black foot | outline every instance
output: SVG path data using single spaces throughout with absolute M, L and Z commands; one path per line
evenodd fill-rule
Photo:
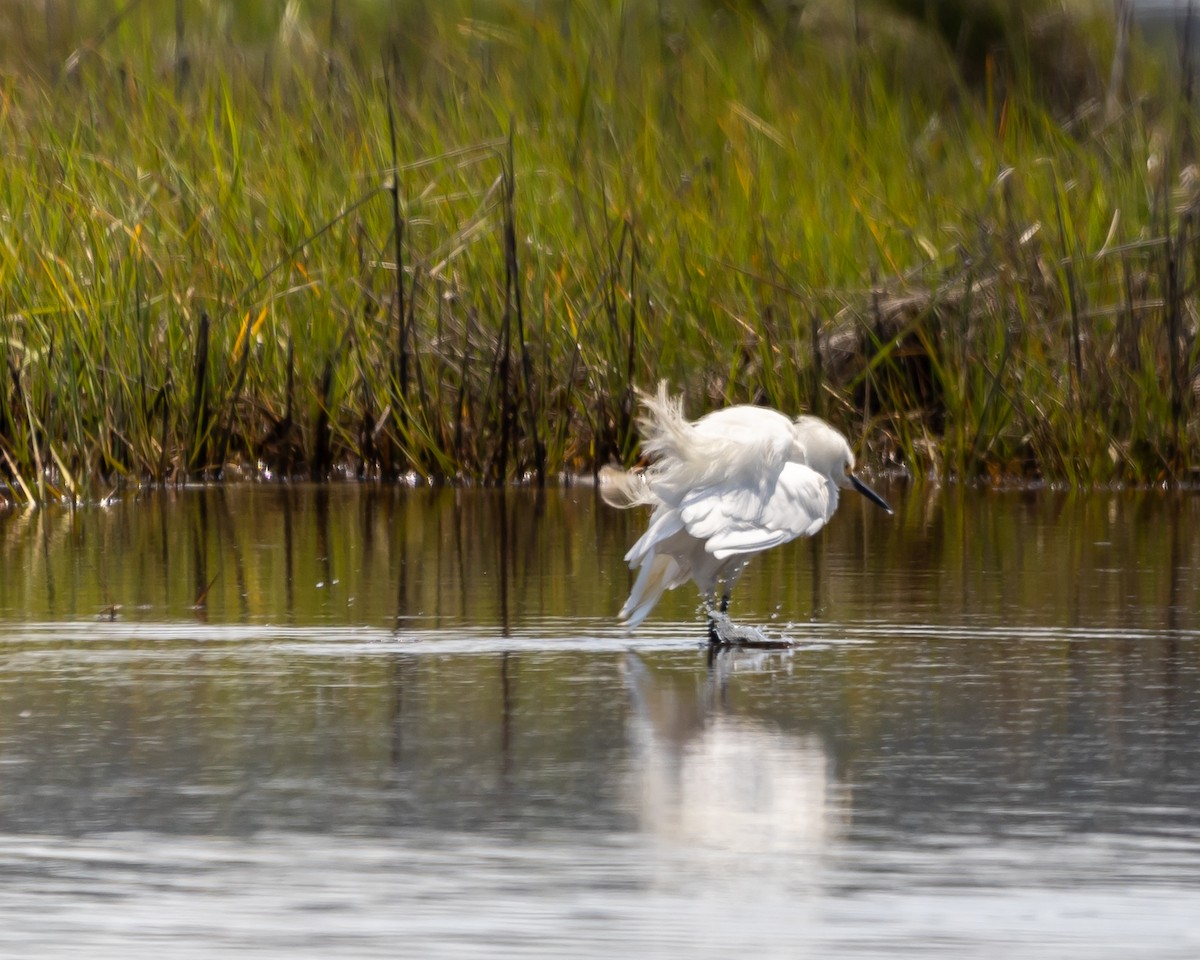
M 752 626 L 743 626 L 733 623 L 725 613 L 709 610 L 708 633 L 710 649 L 728 649 L 733 648 L 756 649 L 789 649 L 792 645 L 791 641 L 783 639 L 772 639 L 765 636 L 760 629 Z

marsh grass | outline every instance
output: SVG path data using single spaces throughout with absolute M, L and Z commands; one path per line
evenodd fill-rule
M 870 463 L 938 477 L 1147 483 L 1195 478 L 1200 193 L 1187 85 L 1155 77 L 1142 56 L 1122 78 L 1138 95 L 1104 111 L 1102 81 L 1064 107 L 1021 59 L 992 62 L 970 87 L 936 35 L 879 10 L 865 27 L 836 4 L 813 3 L 784 23 L 733 3 L 447 3 L 73 4 L 46 1 L 5 7 L 0 55 L 0 129 L 9 155 L 0 170 L 0 362 L 0 471 L 7 500 L 96 497 L 117 484 L 253 475 L 538 481 L 636 457 L 635 392 L 665 378 L 686 392 L 689 412 L 744 400 L 821 413 L 852 435 Z M 1108 77 L 1111 38 L 1080 16 L 1073 35 L 1083 76 Z

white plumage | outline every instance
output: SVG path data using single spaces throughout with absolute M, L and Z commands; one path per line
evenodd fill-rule
M 854 487 L 890 513 L 892 508 L 852 474 L 855 459 L 844 436 L 819 418 L 804 415 L 794 420 L 770 408 L 744 405 L 721 409 L 690 423 L 683 415 L 681 399 L 668 397 L 665 382 L 654 396 L 644 397 L 644 412 L 640 419 L 643 454 L 652 461 L 645 469 L 626 472 L 608 467 L 601 471 L 601 493 L 606 502 L 617 507 L 652 506 L 649 527 L 624 557 L 639 574 L 620 615 L 631 630 L 643 621 L 665 591 L 693 580 L 709 606 L 711 639 L 718 640 L 714 624 L 717 587 L 723 585 L 722 613 L 734 581 L 753 554 L 820 530 L 837 509 L 840 488 Z

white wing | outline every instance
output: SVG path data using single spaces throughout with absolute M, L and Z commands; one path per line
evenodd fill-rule
M 718 410 L 693 423 L 685 421 L 679 411 L 664 399 L 653 420 L 644 424 L 647 433 L 642 449 L 656 460 L 643 474 L 650 500 L 678 508 L 689 494 L 712 487 L 761 487 L 765 479 L 771 483 L 796 449 L 793 424 L 780 413 L 760 407 L 739 406 Z
M 786 462 L 775 475 L 769 475 L 754 487 L 735 482 L 718 483 L 692 491 L 685 496 L 679 508 L 679 516 L 690 535 L 703 541 L 707 552 L 719 560 L 745 553 L 755 553 L 802 536 L 814 534 L 829 520 L 837 506 L 837 488 L 814 470 L 800 463 Z

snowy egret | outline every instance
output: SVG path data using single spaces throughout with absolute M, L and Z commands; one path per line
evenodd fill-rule
M 730 590 L 753 554 L 819 531 L 835 513 L 841 489 L 851 487 L 891 514 L 891 506 L 853 474 L 855 458 L 845 437 L 820 418 L 806 415 L 794 420 L 773 409 L 745 404 L 721 409 L 690 423 L 684 416 L 681 398 L 671 398 L 663 382 L 654 396 L 643 396 L 644 412 L 639 419 L 643 453 L 651 462 L 642 470 L 625 471 L 608 467 L 600 472 L 600 492 L 606 503 L 616 507 L 651 506 L 649 526 L 624 557 L 639 574 L 619 615 L 631 631 L 643 621 L 665 591 L 693 580 L 703 597 L 709 617 L 709 640 L 715 644 L 738 643 L 738 633 L 724 633 Z

